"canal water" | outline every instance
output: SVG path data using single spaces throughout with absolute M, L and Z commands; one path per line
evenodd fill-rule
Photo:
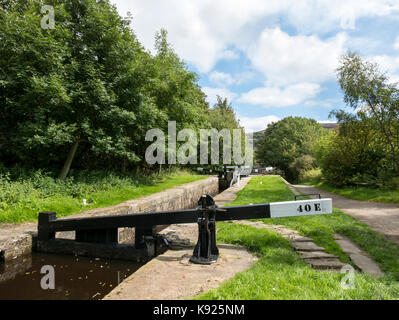
M 121 282 L 144 264 L 127 261 L 109 260 L 105 259 L 34 253 L 30 256 L 28 256 L 6 263 L 0 263 L 0 300 L 100 300 L 112 290 Z M 43 266 L 52 266 L 54 269 L 54 289 L 42 289 L 41 280 L 47 273 L 40 274 Z

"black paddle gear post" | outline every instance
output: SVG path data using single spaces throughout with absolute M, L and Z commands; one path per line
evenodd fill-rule
M 190 262 L 197 264 L 209 265 L 217 262 L 219 251 L 216 245 L 216 218 L 215 220 L 216 212 L 218 211 L 213 198 L 209 195 L 203 195 L 200 199 L 198 203 L 199 207 L 198 208 L 198 241 L 193 253 L 193 255 L 190 259 Z

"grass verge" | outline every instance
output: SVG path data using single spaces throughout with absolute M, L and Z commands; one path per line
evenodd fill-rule
M 218 223 L 218 241 L 224 243 L 231 243 L 245 246 L 260 257 L 259 261 L 252 267 L 224 283 L 218 288 L 198 297 L 198 299 L 399 299 L 399 247 L 375 232 L 365 224 L 359 222 L 340 211 L 334 208 L 334 213 L 330 215 L 272 219 L 263 219 L 263 223 L 284 225 L 288 227 L 299 231 L 304 236 L 310 237 L 319 245 L 325 247 L 327 252 L 338 255 L 344 262 L 350 262 L 349 258 L 333 240 L 333 233 L 340 233 L 346 235 L 366 251 L 376 260 L 386 275 L 380 279 L 361 273 L 355 273 L 355 288 L 346 290 L 341 287 L 342 274 L 325 271 L 316 271 L 309 267 L 290 246 L 289 242 L 273 231 L 228 223 Z M 293 196 L 291 192 L 279 177 L 254 177 L 246 187 L 239 193 L 237 199 L 229 205 L 239 205 L 291 200 Z
M 314 186 L 320 189 L 334 193 L 351 199 L 358 200 L 376 202 L 395 203 L 399 203 L 399 188 L 389 187 L 365 186 L 360 185 L 356 186 L 351 186 L 335 187 L 330 185 L 322 180 L 322 173 L 320 169 L 313 169 L 304 173 L 300 181 L 300 184 Z
M 56 212 L 59 217 L 75 214 L 91 209 L 110 206 L 123 202 L 166 190 L 176 186 L 207 178 L 205 176 L 193 175 L 188 172 L 182 171 L 180 172 L 166 173 L 161 176 L 156 175 L 144 177 L 129 175 L 120 176 L 110 172 L 103 172 L 99 173 L 89 172 L 61 181 L 52 178 L 47 174 L 37 174 L 13 180 L 9 179 L 0 181 L 0 203 L 0 222 L 17 223 L 37 220 L 38 212 Z M 84 205 L 83 198 L 87 201 L 88 205 Z
M 393 189 L 382 187 L 351 186 L 341 187 L 340 188 L 331 186 L 322 182 L 315 184 L 315 187 L 334 193 L 338 194 L 347 198 L 358 200 L 376 202 L 395 203 L 399 203 L 399 188 Z

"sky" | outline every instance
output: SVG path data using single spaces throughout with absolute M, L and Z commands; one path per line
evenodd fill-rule
M 268 124 L 288 116 L 300 116 L 315 119 L 320 122 L 335 122 L 329 116 L 330 110 L 347 108 L 343 100 L 343 94 L 337 82 L 336 73 L 340 57 L 348 51 L 355 51 L 365 58 L 378 63 L 382 71 L 386 72 L 392 81 L 399 81 L 399 0 L 213 0 L 111 0 L 123 17 L 129 12 L 133 15 L 132 26 L 139 40 L 147 50 L 154 53 L 154 34 L 162 28 L 168 30 L 168 39 L 176 53 L 186 62 L 188 68 L 199 75 L 199 83 L 206 95 L 211 106 L 216 102 L 216 94 L 229 99 L 246 132 L 264 130 Z

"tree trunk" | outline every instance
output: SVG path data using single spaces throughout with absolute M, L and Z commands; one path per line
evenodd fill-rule
M 67 158 L 61 171 L 58 177 L 60 179 L 65 179 L 68 174 L 70 170 L 71 165 L 74 158 L 80 141 L 78 137 L 77 137 L 74 142 L 68 154 Z

